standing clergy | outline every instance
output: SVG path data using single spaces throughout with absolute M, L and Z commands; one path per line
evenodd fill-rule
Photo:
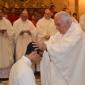
M 21 14 L 19 19 L 14 22 L 13 27 L 15 31 L 15 38 L 16 48 L 16 52 L 14 53 L 16 53 L 15 57 L 16 55 L 16 60 L 17 60 L 22 56 L 25 54 L 26 48 L 29 42 L 33 40 L 34 36 L 36 36 L 36 32 L 35 29 L 36 31 L 35 27 L 29 19 L 28 21 L 28 14 L 27 10 L 24 10 Z
M 57 12 L 54 18 L 55 24 L 59 27 L 57 28 L 59 32 L 60 33 L 58 33 L 53 36 L 47 41 L 43 43 L 42 41 L 38 42 L 39 49 L 40 48 L 42 49 L 45 50 L 43 56 L 43 58 L 41 62 L 41 75 L 42 85 L 85 85 L 85 35 L 77 21 L 76 21 L 67 13 L 63 11 L 62 11 L 58 13 Z
M 42 39 L 46 40 L 50 38 L 50 36 L 55 34 L 57 30 L 56 29 L 56 25 L 55 27 L 54 21 L 51 17 L 52 15 L 51 11 L 49 9 L 45 9 L 44 17 L 43 17 L 38 21 L 36 26 L 37 26 L 38 37 L 41 39 Z
M 4 11 L 0 10 L 0 78 L 8 78 L 11 65 L 13 64 L 13 55 L 14 51 L 13 38 L 13 29 L 11 24 L 10 21 L 3 17 L 3 12 Z

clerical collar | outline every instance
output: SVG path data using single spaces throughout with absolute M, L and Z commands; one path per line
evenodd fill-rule
M 23 58 L 26 64 L 30 65 L 31 67 L 32 63 L 31 60 L 25 56 L 23 56 Z

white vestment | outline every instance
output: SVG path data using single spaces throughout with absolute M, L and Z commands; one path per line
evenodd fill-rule
M 37 23 L 37 27 L 38 37 L 40 38 L 44 38 L 45 36 L 49 36 L 53 35 L 57 32 L 56 27 L 54 23 L 54 20 L 50 18 L 51 19 L 47 19 L 44 17 L 40 19 Z
M 51 39 L 46 42 L 45 42 L 47 47 L 47 51 L 44 52 L 42 61 L 41 62 L 41 77 L 42 85 L 85 85 L 85 65 L 84 67 L 85 63 L 85 35 L 81 29 L 80 25 L 76 22 L 74 21 L 71 25 L 68 31 L 63 35 L 59 33 L 58 33 L 50 38 Z
M 13 63 L 13 56 L 14 50 L 13 37 L 13 29 L 11 24 L 7 19 L 3 18 L 4 19 L 0 20 L 0 30 L 7 30 L 7 36 L 5 32 L 4 34 L 0 32 L 0 78 L 8 78 L 9 71 L 10 67 Z
M 15 37 L 16 49 L 16 53 L 15 51 L 16 55 L 15 53 L 16 59 L 17 61 L 20 57 L 21 59 L 21 55 L 22 56 L 25 54 L 28 43 L 33 40 L 34 36 L 36 37 L 36 29 L 34 25 L 33 25 L 31 21 L 27 20 L 26 21 L 22 21 L 22 19 L 20 18 L 14 22 L 13 27 L 15 31 Z M 23 31 L 29 31 L 33 34 L 31 35 L 30 35 L 26 33 L 22 34 L 24 35 L 19 35 L 21 34 L 19 33 Z
M 85 14 L 80 16 L 80 20 L 79 21 L 81 26 L 84 32 L 85 30 Z
M 35 78 L 31 67 L 32 63 L 31 62 L 27 57 L 24 56 L 14 64 L 10 72 L 9 81 L 9 85 L 36 85 L 35 80 Z

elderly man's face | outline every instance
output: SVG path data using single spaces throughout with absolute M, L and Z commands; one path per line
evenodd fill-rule
M 58 29 L 60 33 L 63 34 L 67 31 L 67 22 L 60 17 L 54 17 L 54 21 L 56 26 L 57 26 L 57 31 Z
M 21 19 L 24 21 L 26 21 L 28 18 L 28 14 L 26 13 L 22 13 L 21 15 Z
M 47 10 L 44 15 L 46 19 L 50 19 L 52 15 L 51 11 Z

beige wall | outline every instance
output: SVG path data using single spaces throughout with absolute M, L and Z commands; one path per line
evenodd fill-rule
M 85 0 L 79 0 L 79 14 L 81 15 L 85 13 Z
M 68 0 L 69 8 L 73 14 L 74 11 L 75 13 L 75 0 Z
M 85 0 L 78 0 L 79 4 L 78 8 L 79 10 L 79 15 L 81 15 L 85 13 Z M 75 13 L 75 6 L 76 8 L 75 4 L 75 0 L 69 0 L 69 7 L 73 13 L 74 11 Z
M 68 1 L 66 0 L 52 0 L 53 4 L 56 6 L 56 10 L 59 11 L 61 10 L 68 5 Z

